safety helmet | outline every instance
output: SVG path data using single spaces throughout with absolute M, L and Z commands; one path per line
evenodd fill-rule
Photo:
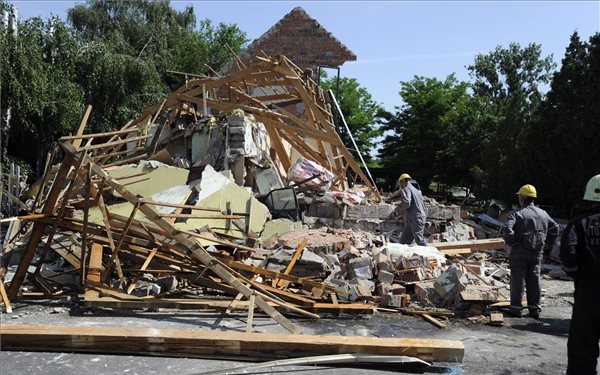
M 600 202 L 600 174 L 594 176 L 588 181 L 584 195 L 583 199 L 589 201 Z
M 516 194 L 533 198 L 537 198 L 537 193 L 536 189 L 533 185 L 527 184 L 522 186 Z
M 398 180 L 399 181 L 401 181 L 405 179 L 411 179 L 411 176 L 409 174 L 405 173 L 401 174 Z

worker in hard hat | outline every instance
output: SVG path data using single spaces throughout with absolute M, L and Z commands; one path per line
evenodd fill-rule
M 417 245 L 424 246 L 428 245 L 424 236 L 424 231 L 427 214 L 426 208 L 421 191 L 411 184 L 412 177 L 406 173 L 402 173 L 399 178 L 399 188 L 390 198 L 400 197 L 400 206 L 403 210 L 404 229 L 400 238 L 400 243 L 405 244 L 412 244 L 413 240 Z
M 552 247 L 559 234 L 558 224 L 550 217 L 546 211 L 534 205 L 534 201 L 537 197 L 537 192 L 534 186 L 527 184 L 521 187 L 517 193 L 520 207 L 509 213 L 504 233 L 504 238 L 509 248 L 509 265 L 511 270 L 510 281 L 510 300 L 509 315 L 521 317 L 523 308 L 522 303 L 523 289 L 525 285 L 527 300 L 527 306 L 530 318 L 538 319 L 541 312 L 540 302 L 541 296 L 541 287 L 540 274 L 542 261 L 544 254 L 549 254 Z
M 570 220 L 562 235 L 559 257 L 563 268 L 567 273 L 574 278 L 574 302 L 567 346 L 568 359 L 567 374 L 596 374 L 597 360 L 599 355 L 600 325 L 600 300 L 599 296 L 600 286 L 600 174 L 592 177 L 587 183 L 583 198 L 586 207 L 584 211 L 577 214 Z

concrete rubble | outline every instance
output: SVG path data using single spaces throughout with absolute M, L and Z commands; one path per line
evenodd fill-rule
M 173 227 L 184 232 L 204 228 L 208 234 L 197 241 L 215 254 L 223 253 L 247 265 L 283 273 L 301 244 L 306 239 L 306 245 L 290 271 L 290 275 L 318 280 L 329 287 L 329 293 L 312 294 L 289 285 L 288 290 L 310 296 L 316 301 L 332 300 L 330 294 L 336 293 L 337 302 L 360 302 L 389 309 L 457 308 L 474 300 L 492 303 L 506 300 L 501 290 L 507 288 L 508 272 L 506 265 L 471 260 L 461 255 L 448 256 L 435 247 L 448 242 L 476 240 L 476 232 L 483 232 L 460 220 L 460 206 L 441 204 L 430 198 L 426 199 L 429 213 L 427 230 L 431 246 L 411 246 L 394 243 L 399 237 L 404 223 L 396 205 L 362 200 L 357 204 L 347 199 L 336 199 L 325 195 L 327 186 L 320 184 L 316 190 L 310 188 L 298 194 L 303 217 L 296 221 L 284 218 L 273 218 L 268 208 L 256 198 L 285 187 L 279 184 L 281 176 L 271 176 L 269 182 L 257 177 L 256 191 L 237 184 L 234 173 L 229 170 L 218 172 L 209 164 L 203 165 L 200 178 L 190 178 L 195 170 L 180 167 L 187 164 L 198 165 L 193 161 L 180 163 L 170 165 L 155 160 L 141 161 L 136 165 L 117 166 L 108 173 L 110 177 L 124 182 L 130 193 L 173 205 L 159 207 L 156 213 L 173 218 Z M 191 284 L 174 276 L 148 272 L 138 276 L 125 276 L 125 283 L 130 285 L 129 293 L 135 296 L 163 296 L 180 288 L 190 288 Z M 45 254 L 39 274 L 53 284 L 51 291 L 56 294 L 64 288 L 76 288 L 86 284 L 76 274 L 58 275 L 68 270 L 69 264 L 56 253 Z M 103 208 L 73 201 L 71 217 L 93 225 L 104 226 Z M 131 212 L 130 204 L 123 201 L 118 191 L 104 202 L 109 215 L 127 218 Z M 81 254 L 81 234 L 61 232 L 54 236 L 53 242 L 58 242 L 71 253 Z M 10 238 L 8 232 L 4 243 L 15 243 L 6 283 L 10 283 L 19 262 L 19 254 L 27 239 L 20 236 Z M 175 214 L 179 202 L 196 205 L 216 214 L 205 215 Z M 226 239 L 244 245 L 243 249 L 230 249 L 215 239 Z M 152 223 L 152 219 L 137 211 L 133 217 L 141 223 Z M 116 286 L 120 284 L 118 275 L 112 275 L 110 284 Z M 36 291 L 37 287 L 26 284 L 23 291 Z M 238 114 L 227 119 L 236 118 L 236 124 L 244 123 Z M 192 146 L 192 155 L 202 154 Z M 43 259 L 37 253 L 33 263 Z M 274 282 L 264 277 L 263 283 Z M 194 140 L 191 144 L 203 144 Z
M 7 268 L 5 310 L 11 302 L 35 297 L 56 298 L 72 293 L 87 307 L 115 307 L 133 309 L 155 309 L 163 307 L 194 308 L 199 301 L 216 310 L 232 310 L 241 298 L 249 302 L 240 307 L 252 313 L 254 304 L 294 334 L 297 330 L 279 311 L 313 317 L 325 314 L 405 313 L 442 311 L 463 316 L 486 313 L 485 306 L 506 301 L 509 272 L 495 220 L 462 212 L 460 206 L 444 204 L 426 196 L 428 247 L 397 244 L 404 225 L 399 207 L 382 202 L 381 194 L 357 165 L 337 135 L 330 111 L 332 100 L 282 56 L 276 60 L 265 59 L 245 75 L 199 80 L 192 82 L 121 129 L 109 134 L 80 135 L 62 138 L 63 162 L 47 170 L 53 177 L 44 176 L 31 208 L 2 222 L 6 226 L 2 259 Z M 303 116 L 279 108 L 275 96 L 249 96 L 237 87 L 235 82 L 252 82 L 259 87 L 271 85 L 278 74 L 299 77 L 287 83 L 295 87 L 279 97 L 304 104 Z M 426 316 L 442 329 L 448 315 Z M 347 181 L 348 169 L 363 181 Z M 218 96 L 228 87 L 228 100 Z M 302 117 L 312 112 L 312 119 Z

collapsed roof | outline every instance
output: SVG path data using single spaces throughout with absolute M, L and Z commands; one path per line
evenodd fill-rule
M 110 174 L 115 168 L 158 156 L 161 151 L 160 134 L 168 127 L 178 127 L 183 119 L 191 120 L 191 124 L 208 123 L 216 115 L 238 111 L 251 115 L 265 127 L 273 156 L 268 155 L 269 167 L 285 174 L 299 157 L 311 160 L 328 169 L 332 173 L 331 189 L 340 191 L 349 188 L 346 173 L 350 170 L 367 182 L 367 188 L 377 198 L 377 193 L 343 144 L 335 129 L 331 111 L 333 98 L 322 91 L 314 81 L 283 56 L 272 58 L 265 57 L 256 65 L 227 76 L 198 78 L 190 81 L 163 101 L 146 109 L 140 117 L 115 132 L 83 135 L 90 107 L 83 118 L 77 134 L 59 139 L 65 156 L 47 193 L 41 186 L 36 204 L 43 202 L 40 213 L 36 215 L 29 241 L 9 289 L 9 296 L 17 294 L 46 232 L 44 254 L 49 251 L 54 236 L 63 230 L 78 232 L 82 237 L 80 254 L 76 258 L 68 257 L 92 289 L 108 281 L 110 269 L 115 269 L 124 288 L 125 280 L 120 258 L 135 259 L 129 266 L 143 272 L 152 262 L 158 262 L 159 267 L 174 268 L 183 272 L 202 273 L 209 270 L 248 299 L 253 298 L 258 306 L 292 333 L 298 329 L 270 305 L 271 298 L 252 289 L 251 282 L 243 283 L 231 268 L 218 261 L 202 246 L 200 238 L 219 243 L 214 235 L 175 226 L 175 217 L 167 215 L 187 210 L 207 210 L 212 214 L 216 210 L 186 204 L 190 191 L 172 194 L 178 201 L 172 202 L 163 195 L 160 203 L 142 191 L 132 191 L 127 187 L 131 174 Z M 122 216 L 107 209 L 105 190 L 111 191 L 129 205 L 129 215 Z M 83 218 L 71 217 L 68 213 L 73 206 L 84 209 Z M 33 277 L 42 289 L 45 284 L 39 276 L 39 263 Z M 221 212 L 214 215 L 233 219 L 233 212 Z M 236 162 L 226 159 L 221 169 L 227 169 Z M 89 212 L 95 207 L 99 219 L 94 222 Z M 102 256 L 102 247 L 110 248 L 108 259 Z M 224 241 L 231 247 L 241 248 L 232 242 Z M 251 223 L 248 217 L 245 227 L 250 230 Z M 298 309 L 301 313 L 312 316 L 309 312 Z M 237 156 L 248 156 L 243 151 Z M 166 258 L 171 264 L 163 264 Z
M 286 269 L 268 269 L 239 261 L 249 254 L 261 254 L 262 249 L 255 247 L 259 240 L 266 242 L 278 228 L 269 228 L 269 236 L 258 239 L 257 234 L 267 227 L 269 212 L 245 187 L 256 187 L 259 193 L 270 185 L 251 184 L 260 181 L 261 171 L 273 171 L 290 183 L 290 172 L 300 159 L 327 168 L 327 189 L 343 191 L 350 185 L 346 177 L 349 170 L 366 181 L 366 192 L 377 199 L 378 194 L 347 151 L 335 130 L 331 110 L 334 100 L 282 55 L 274 59 L 261 57 L 261 63 L 228 76 L 196 78 L 164 100 L 146 109 L 141 116 L 117 131 L 97 134 L 83 134 L 90 107 L 83 117 L 77 135 L 60 138 L 64 158 L 53 179 L 44 176 L 31 212 L 24 218 L 33 222 L 23 254 L 9 286 L 9 296 L 17 296 L 26 277 L 47 294 L 55 292 L 54 287 L 42 274 L 41 265 L 47 253 L 59 253 L 78 274 L 87 306 L 180 306 L 191 301 L 145 298 L 131 294 L 144 274 L 171 275 L 192 284 L 247 298 L 290 332 L 297 333 L 299 329 L 278 312 L 279 308 L 313 318 L 319 317 L 313 312 L 334 309 L 363 312 L 374 309 L 362 303 L 338 303 L 338 299 L 349 302 L 371 298 L 371 273 L 363 282 L 351 283 L 325 276 L 330 280 L 319 281 L 314 275 L 298 276 L 289 272 L 301 254 L 308 256 L 304 248 L 314 234 L 306 233 L 291 254 L 283 254 L 282 264 L 287 263 Z M 385 260 L 385 254 L 376 254 L 378 260 L 379 278 L 391 285 L 396 275 L 403 280 L 421 280 L 427 272 L 439 276 L 439 261 L 427 255 L 414 260 Z M 340 272 L 361 280 L 370 260 L 343 244 L 341 253 L 354 256 Z M 395 288 L 396 294 L 385 290 L 388 306 L 403 307 L 409 300 L 402 288 Z M 357 217 L 369 216 L 364 211 L 389 216 L 389 207 L 361 206 L 375 210 L 357 210 Z M 270 287 L 255 280 L 257 276 L 269 278 L 276 284 Z M 284 290 L 287 283 L 303 291 L 297 294 Z M 335 258 L 324 254 L 333 268 L 340 267 Z M 485 248 L 504 246 L 502 242 L 484 244 Z M 224 254 L 215 247 L 226 248 L 230 254 Z M 184 168 L 162 164 L 160 159 Z
M 338 108 L 333 93 L 323 91 L 314 80 L 285 57 L 280 55 L 274 58 L 261 57 L 256 65 L 244 68 L 227 76 L 197 78 L 189 81 L 162 102 L 147 108 L 139 117 L 123 129 L 138 129 L 142 132 L 151 132 L 154 138 L 145 146 L 145 154 L 138 156 L 138 160 L 156 154 L 159 150 L 160 136 L 166 127 L 180 126 L 181 119 L 186 118 L 192 123 L 206 122 L 209 118 L 238 111 L 253 116 L 256 122 L 264 125 L 267 135 L 268 146 L 264 155 L 271 165 L 265 166 L 275 168 L 285 176 L 295 161 L 301 157 L 314 162 L 331 172 L 333 176 L 330 189 L 334 191 L 345 191 L 356 181 L 348 181 L 347 175 L 353 175 L 355 179 L 360 179 L 374 199 L 380 199 L 377 189 L 367 177 L 346 147 L 338 134 L 334 120 L 334 112 Z M 115 152 L 122 149 L 124 143 L 118 143 L 115 147 L 102 161 L 108 160 Z M 225 160 L 224 169 L 231 169 L 236 160 Z M 134 136 L 133 141 L 141 140 Z

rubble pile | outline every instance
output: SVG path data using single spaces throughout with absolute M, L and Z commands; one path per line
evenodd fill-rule
M 383 203 L 379 192 L 350 156 L 335 130 L 329 96 L 282 55 L 227 77 L 192 80 L 163 102 L 148 108 L 141 117 L 115 132 L 83 135 L 84 121 L 77 135 L 61 138 L 62 163 L 49 167 L 30 200 L 30 209 L 3 222 L 9 224 L 4 238 L 3 262 L 8 267 L 6 301 L 33 296 L 55 297 L 70 293 L 82 295 L 85 307 L 113 307 L 135 309 L 177 308 L 252 311 L 255 305 L 291 332 L 299 331 L 281 312 L 316 318 L 325 313 L 420 312 L 442 327 L 443 323 L 430 315 L 445 317 L 440 309 L 482 312 L 483 305 L 506 300 L 506 268 L 490 262 L 505 244 L 483 223 L 468 226 L 461 218 L 460 206 L 445 205 L 427 197 L 429 246 L 411 246 L 395 243 L 404 226 L 397 205 Z M 348 181 L 346 171 L 351 170 L 364 184 Z M 298 116 L 289 107 L 297 108 L 304 105 Z

